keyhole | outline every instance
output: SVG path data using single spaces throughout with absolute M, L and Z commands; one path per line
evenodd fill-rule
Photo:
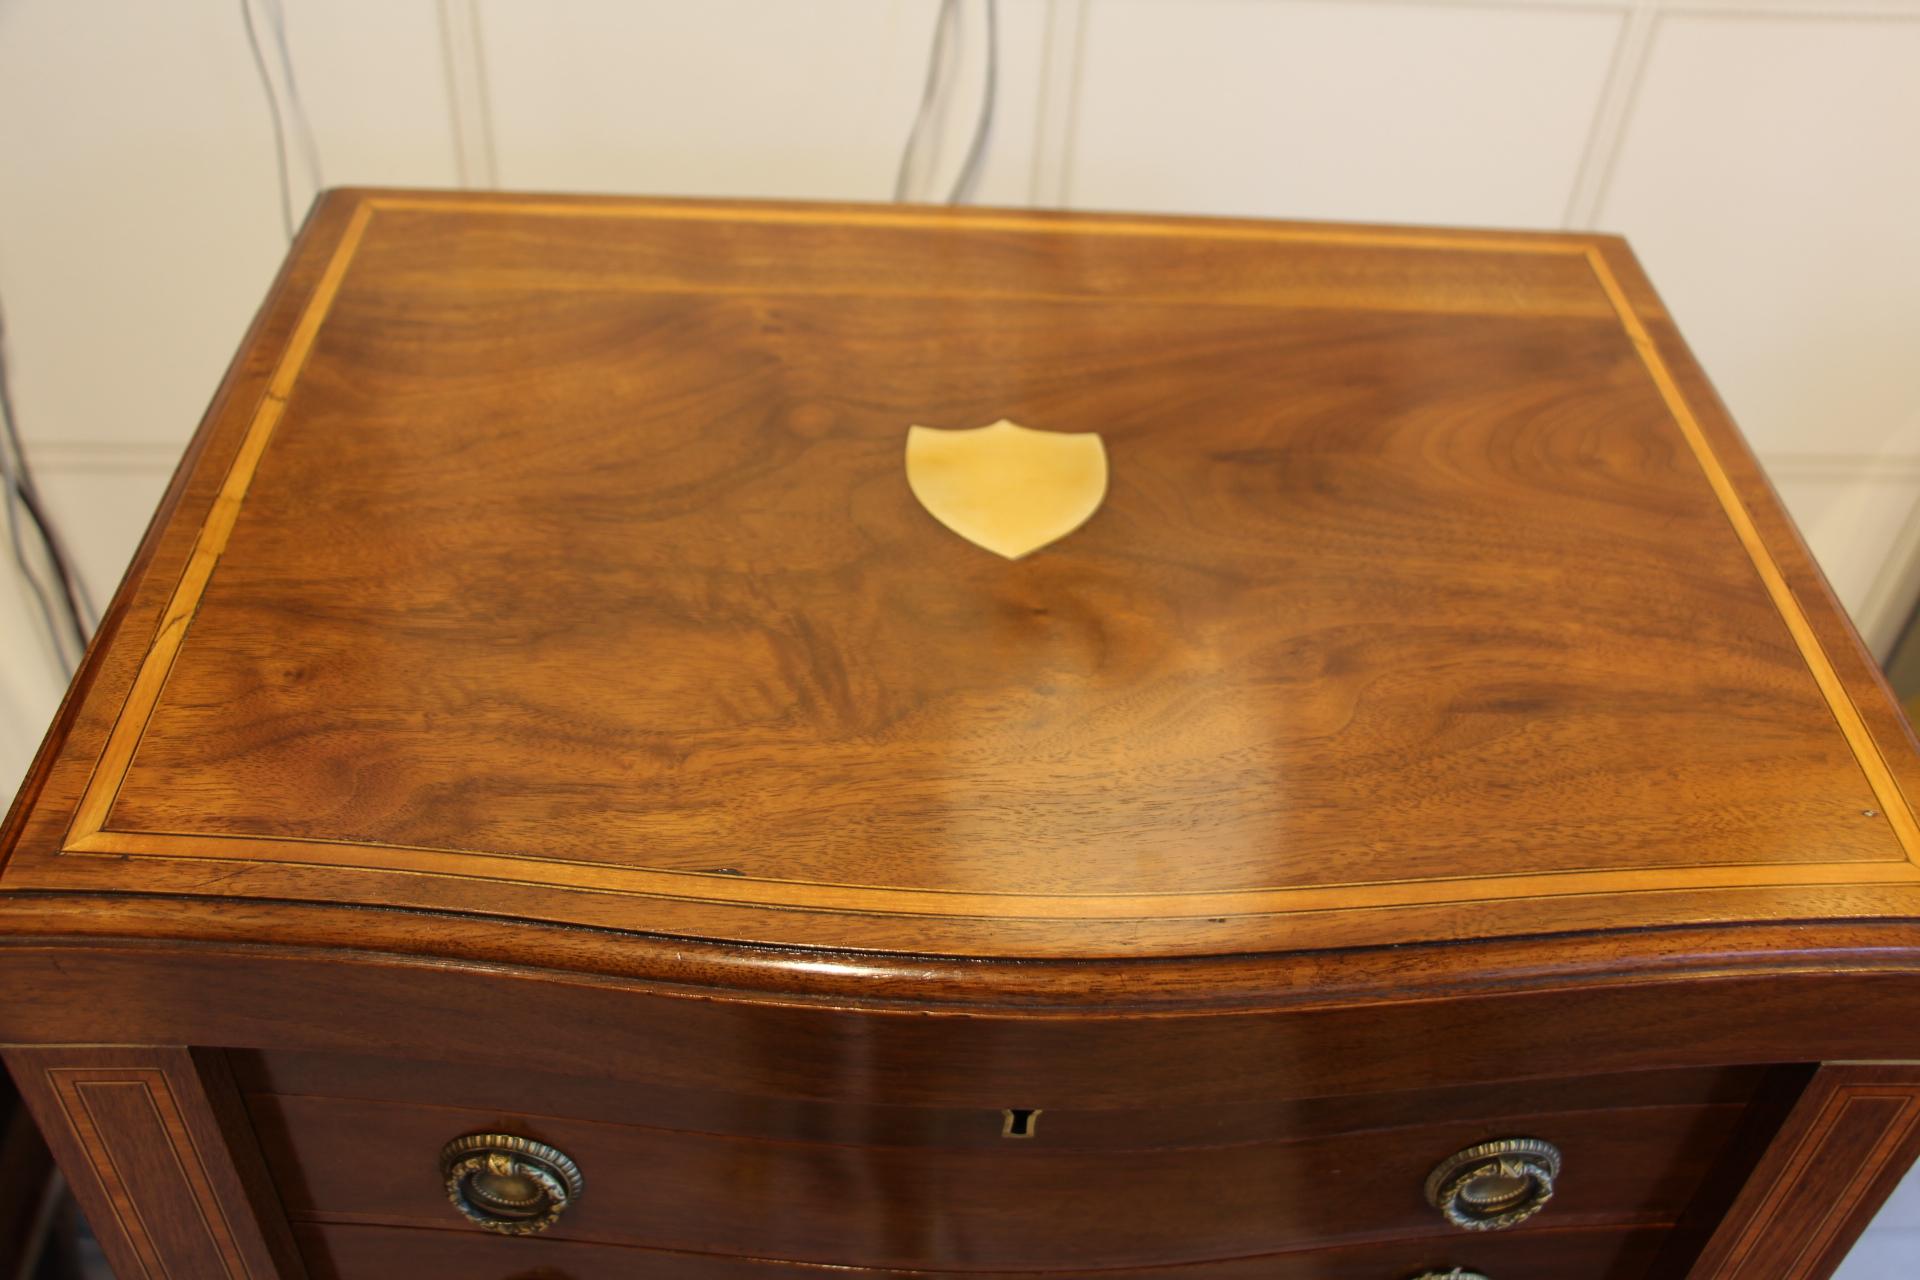
M 1040 1109 L 1034 1108 L 1011 1108 L 1003 1111 L 1005 1122 L 1003 1128 L 1003 1137 L 1017 1139 L 1028 1139 L 1034 1136 Z

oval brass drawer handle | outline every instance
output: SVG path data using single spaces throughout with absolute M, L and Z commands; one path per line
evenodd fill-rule
M 1425 1189 L 1427 1198 L 1453 1225 L 1466 1230 L 1498 1230 L 1515 1226 L 1539 1212 L 1551 1200 L 1561 1167 L 1561 1152 L 1550 1143 L 1532 1137 L 1497 1140 L 1467 1148 L 1442 1161 L 1429 1175 Z
M 583 1191 L 583 1178 L 577 1165 L 565 1154 L 548 1145 L 512 1135 L 474 1134 L 455 1139 L 442 1149 L 440 1163 L 450 1201 L 468 1219 L 488 1230 L 511 1235 L 528 1235 L 548 1229 Z
M 1463 1268 L 1455 1268 L 1446 1272 L 1431 1271 L 1425 1272 L 1413 1280 L 1489 1280 L 1486 1276 L 1481 1273 Z

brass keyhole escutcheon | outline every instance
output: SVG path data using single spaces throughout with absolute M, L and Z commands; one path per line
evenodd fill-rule
M 1540 1139 L 1514 1138 L 1480 1144 L 1456 1153 L 1432 1170 L 1425 1187 L 1427 1199 L 1455 1226 L 1465 1230 L 1501 1230 L 1520 1224 L 1544 1208 L 1551 1199 L 1563 1159 L 1557 1147 Z
M 464 1216 L 481 1227 L 501 1234 L 526 1235 L 546 1231 L 579 1196 L 585 1186 L 579 1167 L 559 1149 L 529 1139 L 503 1134 L 472 1134 L 453 1140 L 441 1150 L 441 1170 L 450 1202 Z
M 1003 1118 L 1002 1137 L 1023 1140 L 1034 1138 L 1041 1110 L 1037 1108 L 1009 1108 L 1002 1111 Z

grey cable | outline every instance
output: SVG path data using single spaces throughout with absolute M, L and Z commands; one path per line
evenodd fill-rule
M 5 523 L 14 561 L 33 596 L 63 668 L 71 676 L 99 617 L 93 601 L 47 510 L 32 473 L 18 427 L 9 385 L 4 314 L 0 311 L 0 487 L 4 488 Z M 285 125 L 259 37 L 250 0 L 240 0 L 243 22 L 253 62 L 267 101 L 273 133 L 282 225 L 290 241 L 294 233 L 293 200 Z M 288 44 L 282 0 L 261 0 L 266 4 L 288 97 L 310 179 L 316 192 L 323 184 L 318 147 L 299 91 Z M 23 513 L 32 524 L 54 582 L 48 583 L 27 556 Z
M 981 106 L 967 154 L 948 197 L 948 204 L 955 204 L 972 198 L 983 169 L 994 119 L 997 95 L 999 42 L 998 33 L 998 0 L 986 0 L 986 64 Z
M 45 505 L 29 466 L 12 399 L 5 310 L 0 307 L 0 436 L 10 454 L 11 492 L 15 492 L 38 528 L 51 560 L 61 577 L 61 590 L 78 632 L 84 638 L 97 621 L 97 612 L 82 579 L 45 511 Z
M 325 186 L 317 141 L 298 84 L 287 35 L 284 0 L 263 0 L 267 8 L 286 90 L 288 111 L 296 128 L 311 187 L 316 193 Z
M 290 171 L 281 111 L 255 25 L 251 0 L 239 0 L 245 31 L 252 57 L 270 115 L 276 163 L 281 216 L 286 237 L 291 241 L 294 233 Z
M 922 146 L 933 114 L 933 107 L 939 96 L 951 30 L 960 17 L 959 0 L 942 0 L 936 19 L 920 104 L 901 155 L 897 171 L 893 197 L 896 202 L 908 200 L 912 164 Z
M 91 599 L 46 510 L 28 463 L 13 407 L 7 359 L 4 311 L 0 311 L 0 484 L 4 484 L 7 530 L 13 557 L 36 602 L 63 669 L 70 677 L 98 618 Z M 31 522 L 55 581 L 48 584 L 28 561 L 21 519 L 23 511 Z
M 27 559 L 19 516 L 22 500 L 10 458 L 10 450 L 6 456 L 0 456 L 0 480 L 6 487 L 6 525 L 13 559 L 33 597 L 64 673 L 70 678 L 74 670 L 74 663 L 68 652 L 67 635 L 46 586 Z

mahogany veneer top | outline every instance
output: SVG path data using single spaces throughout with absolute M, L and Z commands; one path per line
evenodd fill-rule
M 344 191 L 323 200 L 228 378 L 16 812 L 1 887 L 395 905 L 709 939 L 986 956 L 1207 955 L 1652 925 L 1920 914 L 1911 741 L 1832 597 L 1624 245 L 1613 238 L 875 208 Z M 1111 465 L 1106 502 L 1080 530 L 1018 562 L 963 542 L 915 503 L 902 466 L 907 427 L 972 428 L 1004 417 L 1041 430 L 1101 433 Z

